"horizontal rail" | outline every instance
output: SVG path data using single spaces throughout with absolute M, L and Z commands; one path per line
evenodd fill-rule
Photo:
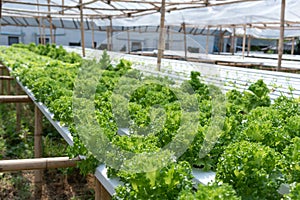
M 13 80 L 14 78 L 15 77 L 9 76 L 0 76 L 0 80 Z
M 0 95 L 0 103 L 22 103 L 31 102 L 31 99 L 26 95 Z
M 41 158 L 27 159 L 7 160 L 0 160 L 0 172 L 23 171 L 21 170 L 32 170 L 45 169 L 58 168 L 75 167 L 77 164 L 81 159 L 82 158 L 78 157 L 71 159 L 68 157 L 58 157 L 54 158 Z

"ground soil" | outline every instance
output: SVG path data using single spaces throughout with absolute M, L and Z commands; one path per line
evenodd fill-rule
M 42 200 L 85 200 L 94 199 L 94 175 L 89 175 L 85 177 L 79 174 L 79 170 L 73 170 L 72 172 L 68 172 L 55 169 L 56 170 L 44 170 L 44 177 L 42 189 Z M 34 171 L 22 171 L 24 172 L 8 173 L 0 173 L 0 200 L 35 200 L 34 193 Z

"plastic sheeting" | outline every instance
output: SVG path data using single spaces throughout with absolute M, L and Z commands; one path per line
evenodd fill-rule
M 279 23 L 280 19 L 281 0 L 263 0 L 259 1 L 244 2 L 236 4 L 231 4 L 219 6 L 201 8 L 197 8 L 175 11 L 166 14 L 165 25 L 176 25 L 184 23 L 192 25 L 202 25 L 206 26 L 210 25 L 214 26 L 223 25 L 236 25 L 260 23 Z M 130 26 L 137 25 L 135 26 L 148 25 L 158 25 L 160 16 L 159 12 L 154 14 L 140 17 L 133 18 L 119 19 L 115 19 L 113 23 L 123 26 Z M 298 0 L 286 0 L 286 22 L 295 22 L 300 23 L 300 13 L 299 15 L 300 1 Z M 98 25 L 108 25 L 105 20 L 98 21 Z
M 110 1 L 88 0 L 82 0 L 84 8 L 83 14 L 90 17 L 101 18 L 105 18 L 109 16 L 114 16 L 125 17 L 142 15 L 154 13 L 158 12 L 161 6 L 161 0 L 126 0 Z M 21 0 L 17 1 L 13 0 L 3 0 L 3 15 L 14 14 L 21 14 L 29 16 L 36 16 L 39 14 L 47 17 L 48 7 L 48 0 Z M 185 9 L 187 8 L 204 7 L 208 5 L 218 5 L 226 3 L 227 4 L 239 2 L 250 1 L 252 0 L 166 0 L 166 10 L 168 11 Z M 62 5 L 63 0 L 50 0 L 51 8 L 51 13 L 52 17 L 62 17 L 62 8 L 64 11 L 64 16 L 71 17 L 79 17 L 79 0 L 64 0 L 64 4 Z M 39 3 L 39 6 L 35 5 Z M 62 6 L 66 6 L 63 9 Z
M 190 0 L 166 0 L 166 11 L 165 25 L 172 25 L 179 26 L 184 22 L 188 26 L 195 26 L 199 29 L 204 29 L 208 26 L 213 26 L 215 28 L 221 25 L 229 31 L 232 32 L 229 26 L 234 25 L 240 26 L 246 24 L 254 24 L 262 28 L 247 28 L 247 34 L 257 38 L 275 39 L 279 39 L 279 28 L 270 28 L 271 25 L 275 27 L 274 23 L 278 25 L 280 21 L 281 0 L 254 0 L 250 1 L 244 0 L 209 0 L 208 2 L 213 5 L 228 3 L 229 4 L 209 7 L 204 7 L 203 0 L 198 1 Z M 107 1 L 83 0 L 84 6 L 84 15 L 99 18 L 94 20 L 97 26 L 102 27 L 109 26 L 111 22 L 107 19 L 99 19 L 100 16 L 104 18 L 108 16 L 114 16 L 112 20 L 113 26 L 125 27 L 142 26 L 158 26 L 160 21 L 160 16 L 159 9 L 161 0 L 151 0 L 133 1 L 129 0 Z M 31 11 L 40 10 L 39 16 L 48 15 L 48 11 L 47 0 L 35 0 L 37 1 L 25 0 L 16 1 L 10 0 L 5 0 L 3 3 L 3 15 L 8 16 L 20 12 L 24 16 L 36 16 L 39 14 Z M 73 19 L 69 23 L 54 17 L 71 17 L 78 18 L 79 14 L 78 4 L 79 0 L 64 0 L 64 5 L 69 7 L 64 9 L 64 16 L 61 15 L 62 7 L 62 0 L 51 0 L 51 15 L 57 27 L 63 27 L 69 24 L 68 28 L 79 28 L 79 22 Z M 294 23 L 298 23 L 298 26 L 292 30 L 285 30 L 285 37 L 296 37 L 300 36 L 300 15 L 298 11 L 300 7 L 300 0 L 286 0 L 286 23 L 290 23 L 292 27 Z M 11 21 L 11 25 L 26 25 L 26 21 L 20 19 L 15 20 L 4 17 L 2 24 L 6 25 L 10 24 L 4 20 Z M 236 32 L 239 36 L 244 34 L 243 28 L 236 28 Z M 91 29 L 90 23 L 86 22 L 85 29 Z M 39 7 L 35 6 L 37 2 L 41 3 Z M 49 19 L 45 19 L 45 24 Z M 27 22 L 31 22 L 28 18 Z M 18 24 L 15 22 L 23 22 Z M 28 5 L 22 3 L 29 3 Z
M 256 38 L 271 39 L 279 39 L 280 35 L 280 31 L 278 30 L 263 29 L 255 28 L 248 28 L 246 31 L 246 35 L 249 35 Z M 300 27 L 299 30 L 285 30 L 284 34 L 286 38 L 299 37 L 300 35 Z M 244 33 L 244 30 L 241 28 L 237 29 L 236 30 L 236 35 L 240 35 L 241 37 Z M 226 29 L 231 32 L 233 30 L 231 29 Z
M 166 14 L 165 25 L 178 25 L 183 23 L 204 28 L 208 26 L 219 26 L 228 27 L 232 25 L 238 25 L 251 24 L 260 25 L 260 28 L 247 28 L 247 34 L 257 38 L 278 39 L 280 35 L 279 32 L 279 26 L 273 27 L 280 23 L 281 0 L 264 0 L 260 1 L 244 2 L 243 3 L 227 5 L 211 7 L 189 9 L 185 10 L 175 11 Z M 293 24 L 299 24 L 292 30 L 285 30 L 285 37 L 296 37 L 300 36 L 300 16 L 299 12 L 300 4 L 300 0 L 286 0 L 285 22 L 291 24 L 290 26 L 294 26 Z M 155 14 L 133 18 L 119 19 L 114 19 L 112 24 L 120 26 L 146 26 L 153 25 L 151 26 L 159 25 L 160 14 L 156 12 Z M 109 24 L 109 22 L 104 20 L 100 20 L 95 23 L 100 26 L 104 26 Z M 237 35 L 243 35 L 244 32 L 243 28 L 236 28 Z M 232 28 L 227 28 L 228 31 L 232 32 Z

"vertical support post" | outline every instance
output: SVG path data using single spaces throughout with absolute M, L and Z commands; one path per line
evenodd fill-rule
M 172 29 L 171 30 L 171 32 L 169 29 L 169 50 L 172 50 L 173 48 L 173 38 Z M 170 26 L 171 29 L 173 27 Z
M 161 3 L 160 14 L 161 12 L 160 23 L 159 41 L 158 47 L 157 64 L 157 70 L 160 71 L 161 69 L 161 61 L 164 53 L 165 45 L 165 34 L 164 29 L 165 25 L 165 0 L 162 0 Z
M 42 41 L 43 45 L 46 45 L 46 34 L 45 29 L 44 16 L 42 19 L 42 33 L 43 37 L 42 35 L 43 41 L 43 43 Z
M 56 28 L 54 28 L 54 38 L 53 36 L 54 40 L 53 42 L 56 43 Z
M 108 25 L 106 28 L 106 36 L 107 46 L 107 50 L 110 51 L 110 33 L 109 35 L 110 31 L 109 32 L 110 27 Z
M 186 24 L 184 23 L 182 23 L 182 27 L 184 34 L 184 52 L 185 60 L 187 60 L 187 45 L 186 30 Z
M 84 28 L 83 13 L 83 7 L 82 0 L 79 0 L 80 8 L 80 18 L 81 34 L 81 40 L 82 52 L 82 56 L 85 57 L 85 41 L 84 32 Z
M 293 36 L 292 40 L 292 44 L 291 55 L 294 55 L 295 44 L 294 44 L 295 42 L 295 38 Z
M 242 57 L 244 60 L 245 55 L 245 51 L 246 41 L 246 25 L 242 26 L 244 27 L 243 43 L 242 50 Z
M 94 184 L 95 189 L 94 187 L 95 193 L 95 200 L 102 200 L 101 195 L 101 188 L 102 186 L 98 179 L 95 177 L 94 176 L 95 186 Z
M 41 19 L 39 9 L 39 0 L 37 0 L 37 7 L 38 15 L 38 19 L 39 27 L 38 25 L 39 30 L 39 34 L 38 43 L 37 41 L 38 45 L 40 43 L 42 43 L 42 36 L 41 23 Z
M 21 129 L 21 107 L 20 103 L 16 103 L 16 132 L 19 133 L 20 133 Z M 17 95 L 20 94 L 20 88 L 18 84 L 16 82 L 16 91 Z
M 108 51 L 112 51 L 112 20 L 113 19 L 109 18 L 110 24 L 107 28 L 106 30 L 107 32 L 107 49 Z
M 113 45 L 112 41 L 113 31 L 112 22 L 112 18 L 109 18 L 110 22 L 109 33 L 109 45 L 110 43 L 109 50 L 112 51 L 113 49 Z
M 7 82 L 7 93 L 5 94 L 10 95 L 11 91 L 11 85 L 10 87 L 11 81 L 9 80 L 7 80 L 6 84 Z
M 234 25 L 233 30 L 231 37 L 231 44 L 230 51 L 232 55 L 234 55 L 235 49 L 235 27 Z
M 4 93 L 4 85 L 3 80 L 0 80 L 0 91 L 3 96 Z M 4 66 L 1 65 L 0 68 L 0 76 L 4 75 Z
M 128 41 L 127 46 L 127 51 L 129 55 L 131 51 L 130 44 L 130 31 L 128 27 L 127 34 L 127 43 Z
M 221 36 L 222 28 L 220 25 L 219 36 L 218 49 L 218 54 L 220 54 L 221 50 L 221 40 L 222 34 Z
M 50 12 L 51 12 L 50 1 L 51 0 L 48 0 L 48 9 L 49 15 L 47 16 L 49 16 L 50 30 L 51 44 L 54 43 L 53 30 L 52 18 Z
M 64 0 L 62 0 L 62 12 L 61 12 L 63 16 L 64 14 Z
M 34 154 L 35 158 L 40 158 L 42 155 L 42 114 L 38 107 L 36 105 L 35 107 L 35 121 L 34 140 Z M 35 180 L 34 178 L 35 186 L 35 199 L 41 199 L 42 193 L 42 179 L 43 171 L 41 170 L 35 170 L 34 175 L 35 173 Z
M 94 22 L 92 17 L 91 19 L 91 21 L 92 25 L 91 23 L 92 27 L 91 25 L 92 31 L 92 48 L 95 49 L 96 48 L 95 45 L 94 30 Z
M 285 16 L 285 12 L 286 0 L 281 0 L 281 9 L 280 26 L 280 34 L 278 50 L 278 60 L 277 71 L 279 71 L 281 67 L 282 61 L 283 52 L 284 44 L 284 26 Z
M 0 0 L 0 18 L 2 18 L 2 0 Z
M 208 25 L 207 29 L 206 38 L 206 55 L 208 55 L 209 47 L 209 34 L 210 28 Z
M 251 49 L 251 35 L 248 35 L 248 41 L 247 48 L 248 52 L 247 50 L 247 56 L 249 56 Z

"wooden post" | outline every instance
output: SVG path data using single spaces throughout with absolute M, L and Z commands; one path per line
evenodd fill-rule
M 46 33 L 45 29 L 44 16 L 42 19 L 42 31 L 43 37 L 42 35 L 43 41 L 43 45 L 46 45 Z
M 107 192 L 103 185 L 99 182 L 99 181 L 95 176 L 95 200 L 109 200 L 111 199 L 111 195 Z
M 1 93 L 0 94 L 3 95 L 4 93 L 3 80 L 0 80 L 0 91 Z M 0 69 L 0 76 L 3 76 L 4 72 L 3 74 L 4 68 L 4 66 L 1 66 Z
M 173 48 L 173 37 L 172 30 L 173 32 L 172 28 L 170 32 L 169 30 L 169 49 L 172 50 Z
M 159 41 L 158 47 L 157 64 L 157 70 L 160 71 L 161 69 L 161 61 L 164 53 L 165 45 L 165 34 L 164 30 L 165 18 L 165 0 L 162 0 L 161 5 L 160 11 L 161 15 L 160 20 L 160 24 Z
M 244 27 L 243 43 L 242 50 L 242 57 L 244 60 L 245 53 L 246 39 L 246 25 L 242 26 Z
M 11 84 L 10 86 L 11 82 L 10 79 L 5 80 L 8 82 L 6 82 L 7 84 L 7 93 L 5 94 L 10 95 L 11 91 Z
M 83 7 L 82 0 L 79 0 L 80 8 L 80 18 L 81 34 L 81 40 L 82 52 L 82 56 L 85 57 L 85 43 L 84 32 L 84 28 L 83 13 Z
M 37 42 L 38 44 L 43 42 L 42 39 L 41 20 L 39 9 L 39 0 L 37 0 L 37 5 L 38 17 L 39 27 L 38 25 L 39 31 L 39 37 Z
M 221 42 L 222 38 L 222 26 L 220 26 L 219 40 L 219 49 L 218 54 L 220 54 L 222 50 L 222 40 Z
M 185 60 L 187 60 L 187 44 L 186 31 L 186 27 L 185 23 L 182 23 L 182 27 L 184 34 L 184 52 Z
M 0 18 L 2 18 L 2 0 L 0 2 Z
M 110 23 L 109 27 L 108 25 L 106 29 L 107 35 L 107 49 L 108 51 L 112 51 L 112 30 L 113 32 L 112 27 L 112 19 L 110 18 L 109 17 Z
M 231 38 L 231 46 L 230 51 L 233 56 L 235 52 L 235 25 L 233 28 L 233 32 Z
M 53 37 L 54 41 L 52 42 L 56 43 L 56 28 L 54 28 L 54 33 Z
M 72 159 L 68 157 L 56 157 L 52 158 L 41 158 L 27 159 L 7 160 L 0 160 L 0 172 L 10 172 L 14 171 L 33 170 L 49 169 L 58 168 L 75 167 L 80 160 L 81 160 L 80 157 L 76 157 Z
M 42 157 L 42 114 L 38 107 L 36 105 L 35 107 L 35 121 L 34 140 L 34 154 L 35 158 L 38 158 Z M 35 199 L 41 199 L 42 193 L 42 179 L 43 171 L 41 170 L 35 170 L 35 181 L 34 179 L 35 185 Z
M 222 26 L 220 26 L 219 41 L 219 50 L 218 54 L 220 54 L 223 50 L 223 40 L 222 42 L 223 38 Z
M 295 38 L 293 36 L 292 40 L 292 44 L 291 55 L 294 55 L 295 44 L 294 44 L 295 42 Z
M 247 50 L 247 56 L 249 56 L 251 49 L 251 35 L 248 35 L 248 43 L 247 48 L 248 52 Z
M 131 51 L 130 44 L 130 32 L 128 27 L 127 34 L 127 43 L 128 41 L 127 46 L 127 51 L 129 55 Z
M 62 0 L 62 15 L 64 15 L 64 0 Z
M 0 95 L 0 103 L 22 103 L 31 102 L 31 99 L 26 95 Z
M 110 22 L 109 31 L 109 50 L 112 51 L 113 49 L 112 38 L 113 34 L 112 36 L 113 32 L 112 23 L 112 18 L 109 18 Z
M 95 187 L 94 191 L 95 189 L 95 200 L 102 200 L 101 195 L 101 188 L 102 186 L 98 179 L 95 177 L 94 178 L 95 184 L 94 188 Z
M 91 26 L 92 30 L 92 48 L 95 49 L 96 48 L 94 42 L 95 44 L 94 33 L 94 25 L 93 18 L 91 18 L 92 28 Z
M 53 30 L 52 18 L 50 12 L 51 12 L 50 1 L 51 0 L 48 0 L 48 8 L 49 16 L 50 30 L 51 44 L 54 43 Z
M 206 40 L 206 55 L 208 55 L 209 47 L 209 34 L 210 28 L 208 25 L 207 29 Z
M 21 129 L 21 107 L 20 103 L 16 103 L 16 132 L 19 133 L 20 133 Z M 20 92 L 20 88 L 18 84 L 16 84 L 16 94 L 19 95 L 21 91 Z M 26 138 L 26 134 L 25 137 L 23 138 Z
M 282 61 L 283 52 L 284 46 L 284 29 L 285 15 L 285 11 L 286 1 L 284 0 L 282 0 L 281 5 L 281 9 L 280 26 L 280 34 L 278 50 L 278 60 L 277 71 L 279 71 L 281 67 Z

